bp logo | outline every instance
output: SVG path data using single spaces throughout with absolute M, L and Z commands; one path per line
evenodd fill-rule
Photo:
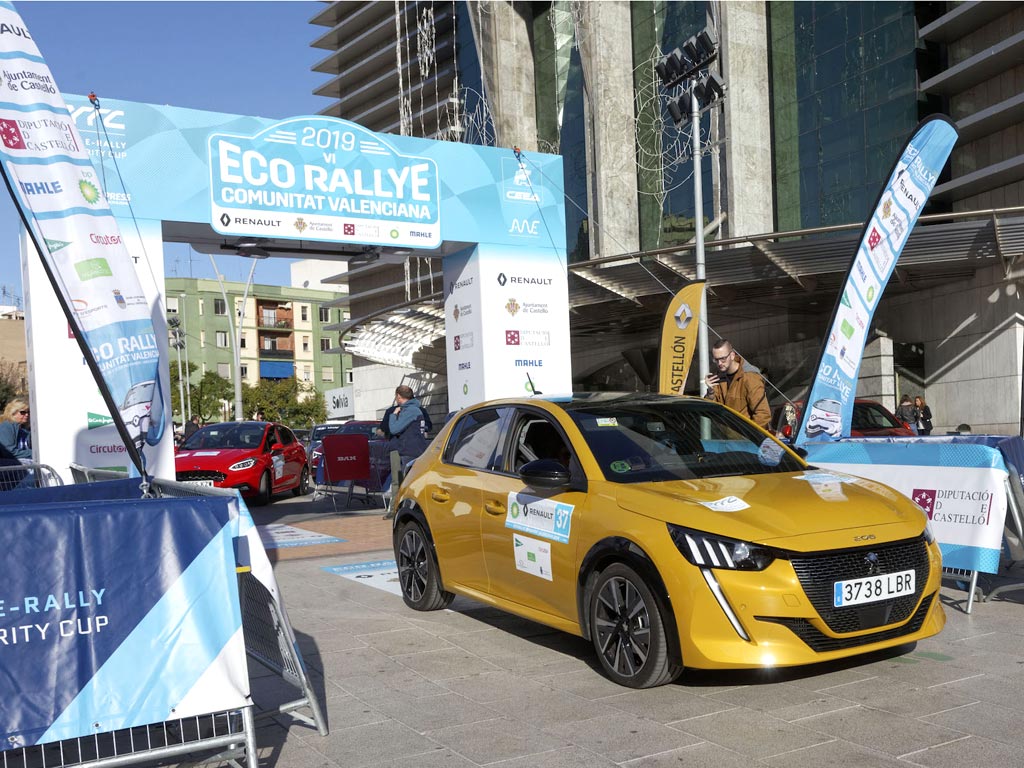
M 95 185 L 85 179 L 79 181 L 78 185 L 80 192 L 87 203 L 91 204 L 95 204 L 99 201 L 100 195 L 98 188 Z
M 468 383 L 464 383 L 463 387 L 463 391 L 464 395 L 468 395 L 469 390 Z
M 398 239 L 399 235 L 399 231 L 397 229 L 393 229 L 390 231 L 390 235 L 392 239 Z
M 517 502 L 513 501 L 510 505 L 509 512 L 512 519 L 517 519 L 520 514 L 520 507 Z

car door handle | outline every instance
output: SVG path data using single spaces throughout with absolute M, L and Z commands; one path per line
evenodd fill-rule
M 495 515 L 503 515 L 507 513 L 506 505 L 495 501 L 488 501 L 484 503 L 485 510 L 488 514 Z
M 444 503 L 450 501 L 450 493 L 446 489 L 440 488 L 431 491 L 431 498 L 435 501 Z

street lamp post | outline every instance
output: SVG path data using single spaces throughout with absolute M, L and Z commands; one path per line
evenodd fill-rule
M 186 377 L 185 393 L 187 405 L 185 409 L 187 420 L 191 420 L 192 416 L 191 403 L 191 374 L 189 366 L 187 339 L 187 326 L 184 321 L 185 313 L 184 307 L 185 307 L 186 294 L 180 294 L 179 305 L 179 314 L 182 319 L 182 324 L 181 335 L 184 342 L 183 348 L 185 364 L 184 366 Z
M 709 106 L 724 95 L 725 82 L 715 73 L 708 71 L 710 64 L 717 59 L 717 36 L 711 26 L 684 42 L 681 50 L 677 48 L 659 61 L 655 68 L 665 88 L 669 89 L 686 82 L 683 94 L 667 101 L 666 107 L 677 127 L 684 119 L 684 102 L 691 125 L 691 145 L 693 158 L 695 278 L 702 281 L 706 280 L 703 209 L 703 193 L 700 136 L 700 113 L 702 105 Z M 698 329 L 699 378 L 703 386 L 709 370 L 707 291 L 706 282 L 702 289 L 702 317 Z

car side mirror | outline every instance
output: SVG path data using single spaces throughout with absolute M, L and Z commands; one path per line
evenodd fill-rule
M 271 453 L 283 452 L 285 447 L 282 443 L 274 443 L 271 448 Z
M 806 459 L 808 453 L 806 449 L 802 447 L 798 446 L 790 446 L 791 450 L 795 453 L 802 459 Z
M 548 459 L 541 459 L 525 463 L 519 470 L 519 476 L 523 483 L 531 487 L 541 489 L 562 489 L 570 485 L 571 477 L 569 470 L 556 460 Z

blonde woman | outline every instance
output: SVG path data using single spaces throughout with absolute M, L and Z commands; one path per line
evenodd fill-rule
M 923 435 L 929 435 L 933 429 L 931 409 L 927 405 L 924 397 L 919 395 L 915 397 L 915 407 L 917 411 L 917 422 L 918 434 Z
M 0 424 L 0 444 L 8 452 L 23 463 L 32 463 L 32 454 L 30 424 L 30 410 L 28 401 L 20 397 L 15 397 L 8 403 L 3 412 L 3 420 Z

